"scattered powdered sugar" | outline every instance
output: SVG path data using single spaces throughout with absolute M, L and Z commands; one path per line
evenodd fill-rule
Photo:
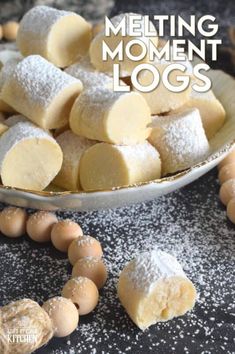
M 64 72 L 57 68 L 39 55 L 32 55 L 27 57 L 18 64 L 10 77 L 11 82 L 16 81 L 19 86 L 21 87 L 30 106 L 39 106 L 43 108 L 47 108 L 51 103 L 53 99 L 65 89 L 72 85 L 77 83 L 82 85 L 80 81 L 76 79 Z M 7 80 L 6 86 L 8 82 Z
M 22 19 L 20 25 L 20 35 L 25 34 L 24 35 L 28 36 L 28 32 L 32 33 L 40 39 L 46 39 L 50 32 L 51 27 L 59 20 L 63 17 L 72 15 L 76 16 L 76 13 L 60 10 L 58 10 L 51 7 L 43 6 L 36 6 L 26 13 Z
M 235 248 L 234 225 L 226 220 L 226 213 L 218 197 L 219 185 L 216 179 L 218 171 L 214 170 L 192 184 L 167 196 L 163 196 L 151 202 L 138 204 L 130 207 L 82 213 L 70 212 L 57 212 L 58 216 L 63 219 L 70 218 L 81 225 L 85 234 L 94 235 L 101 243 L 104 250 L 104 260 L 108 267 L 108 281 L 100 292 L 100 299 L 97 307 L 91 314 L 81 317 L 76 331 L 67 338 L 54 339 L 45 347 L 38 350 L 38 354 L 72 354 L 99 353 L 112 354 L 135 353 L 181 353 L 232 354 L 234 334 L 233 324 L 235 315 L 233 305 Z M 152 250 L 155 246 L 177 258 L 189 278 L 195 285 L 199 296 L 194 309 L 183 316 L 164 323 L 159 323 L 142 332 L 132 322 L 117 298 L 116 286 L 120 272 L 127 263 L 141 253 Z M 51 297 L 60 295 L 63 287 L 71 275 L 72 270 L 66 255 L 57 251 L 49 244 L 39 244 L 26 237 L 15 240 L 0 236 L 0 293 L 1 305 L 26 297 L 42 303 Z
M 8 129 L 0 138 L 0 169 L 1 171 L 2 164 L 4 159 L 7 154 L 16 144 L 25 139 L 30 139 L 34 138 L 41 139 L 47 139 L 52 141 L 56 143 L 55 141 L 47 132 L 40 128 L 29 122 L 19 122 Z
M 210 149 L 208 141 L 206 137 L 198 109 L 188 109 L 182 112 L 165 116 L 155 116 L 152 123 L 153 130 L 150 136 L 149 140 L 158 150 L 160 154 L 163 168 L 163 175 L 176 172 L 190 167 L 202 160 L 209 155 Z
M 165 252 L 157 249 L 155 249 L 148 252 L 144 252 L 138 255 L 133 261 L 130 266 L 124 269 L 123 276 L 128 278 L 131 283 L 132 287 L 142 292 L 147 293 L 151 292 L 151 291 L 158 281 L 165 278 L 177 275 L 185 277 L 185 273 L 176 258 Z

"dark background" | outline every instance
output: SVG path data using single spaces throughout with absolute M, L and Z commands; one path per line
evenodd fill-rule
M 57 213 L 60 218 L 71 218 L 81 223 L 85 232 L 98 238 L 104 246 L 104 255 L 109 271 L 109 279 L 101 294 L 99 305 L 92 314 L 81 318 L 78 328 L 70 337 L 62 339 L 53 339 L 48 346 L 38 350 L 37 354 L 118 353 L 157 353 L 162 354 L 175 353 L 180 354 L 184 353 L 197 354 L 235 353 L 234 338 L 234 312 L 235 279 L 234 274 L 235 226 L 226 219 L 226 212 L 218 197 L 219 186 L 217 178 L 217 170 L 215 169 L 197 181 L 181 190 L 151 202 L 138 204 L 132 207 L 87 213 Z M 198 300 L 193 311 L 180 318 L 168 322 L 155 325 L 145 332 L 139 331 L 132 323 L 119 303 L 116 293 L 116 284 L 118 275 L 124 264 L 142 250 L 150 249 L 156 244 L 162 249 L 175 255 L 182 264 L 187 274 L 196 286 L 198 293 Z M 0 306 L 26 296 L 41 303 L 52 296 L 58 295 L 71 273 L 71 269 L 66 258 L 53 249 L 52 245 L 39 245 L 31 241 L 26 237 L 15 241 L 0 236 Z M 235 23 L 235 1 L 229 1 L 122 1 L 118 0 L 113 5 L 111 0 L 89 1 L 47 1 L 42 2 L 61 8 L 75 10 L 90 21 L 99 21 L 108 13 L 114 14 L 131 11 L 147 14 L 179 14 L 186 18 L 191 14 L 211 14 L 217 17 L 220 27 L 218 38 L 223 38 L 223 45 L 220 50 L 218 61 L 211 66 L 234 73 L 231 56 L 225 47 L 232 48 L 228 35 L 228 28 Z M 31 8 L 33 1 L 1 1 L 0 15 L 2 22 L 11 19 L 20 19 L 26 9 Z

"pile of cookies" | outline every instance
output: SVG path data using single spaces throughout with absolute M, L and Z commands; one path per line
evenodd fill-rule
M 82 190 L 86 191 L 110 189 L 158 179 L 162 177 L 188 168 L 206 158 L 210 152 L 209 141 L 223 125 L 225 120 L 225 112 L 221 104 L 211 92 L 197 94 L 191 88 L 191 84 L 185 91 L 175 93 L 170 91 L 162 84 L 150 93 L 144 93 L 134 89 L 129 92 L 114 92 L 113 87 L 112 70 L 115 60 L 102 61 L 102 40 L 114 41 L 123 40 L 121 36 L 106 38 L 102 26 L 92 32 L 92 25 L 76 13 L 57 10 L 46 6 L 36 6 L 25 14 L 20 24 L 17 37 L 19 52 L 5 60 L 0 73 L 0 112 L 5 112 L 10 118 L 1 120 L 0 130 L 2 134 L 0 138 L 0 174 L 3 185 L 31 190 L 42 190 L 53 184 L 65 190 Z M 138 63 L 125 58 L 121 65 L 121 81 L 123 86 L 130 81 L 131 72 Z M 146 86 L 152 78 L 143 70 L 139 76 L 139 81 Z M 161 73 L 172 62 L 161 61 L 153 63 Z M 186 59 L 187 73 L 193 79 L 191 63 Z M 128 13 L 115 16 L 111 21 L 116 24 Z M 157 35 L 150 39 L 157 44 L 159 40 Z M 127 35 L 125 39 L 125 45 L 133 38 Z M 178 73 L 174 72 L 172 80 L 176 81 Z M 141 40 L 149 40 L 142 35 Z M 144 62 L 149 60 L 147 55 Z

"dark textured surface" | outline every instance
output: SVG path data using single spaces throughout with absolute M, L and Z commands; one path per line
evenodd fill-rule
M 217 170 L 215 170 L 181 190 L 151 202 L 139 204 L 133 207 L 88 213 L 58 213 L 59 217 L 64 218 L 68 217 L 80 222 L 85 232 L 96 236 L 103 243 L 105 259 L 109 270 L 109 279 L 101 294 L 99 305 L 92 314 L 81 318 L 78 328 L 69 338 L 51 341 L 48 346 L 39 350 L 37 354 L 118 353 L 157 353 L 162 354 L 175 353 L 180 354 L 184 353 L 197 354 L 235 353 L 234 338 L 234 299 L 235 291 L 234 282 L 235 227 L 227 220 L 225 211 L 218 198 Z M 194 310 L 182 317 L 163 324 L 156 325 L 143 333 L 134 326 L 120 305 L 116 295 L 116 284 L 120 270 L 126 262 L 142 250 L 149 249 L 156 244 L 162 249 L 174 254 L 182 264 L 187 274 L 195 284 L 198 292 L 198 300 Z M 2 237 L 0 239 L 0 297 L 1 305 L 23 297 L 29 297 L 41 303 L 49 297 L 57 295 L 70 275 L 71 269 L 66 258 L 54 250 L 51 245 L 37 245 L 26 237 L 15 241 Z M 234 22 L 234 1 L 217 1 L 118 1 L 111 14 L 125 11 L 136 11 L 148 14 L 174 14 L 209 13 L 219 16 L 222 38 L 227 42 L 227 27 Z M 232 68 L 226 57 L 221 55 L 216 66 L 232 73 Z M 22 16 L 20 2 L 12 1 L 18 5 L 13 10 Z M 96 5 L 90 13 L 92 18 L 98 19 Z M 68 1 L 65 7 L 69 8 L 70 3 L 74 6 L 75 2 Z M 88 3 L 78 1 L 80 6 Z M 21 2 L 26 6 L 30 6 L 28 2 Z

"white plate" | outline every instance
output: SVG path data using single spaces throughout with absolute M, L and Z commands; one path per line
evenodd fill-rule
M 18 206 L 49 210 L 66 209 L 81 211 L 95 210 L 103 208 L 112 208 L 150 200 L 178 189 L 194 181 L 217 165 L 228 153 L 234 147 L 235 133 L 235 102 L 234 98 L 235 88 L 235 80 L 230 76 L 221 71 L 210 70 L 208 76 L 212 79 L 213 85 L 212 87 L 215 94 L 223 105 L 226 111 L 226 122 L 223 127 L 210 142 L 211 149 L 211 153 L 207 160 L 200 163 L 185 171 L 163 179 L 128 187 L 107 191 L 92 192 L 88 193 L 68 192 L 36 192 L 4 187 L 0 185 L 0 201 Z

